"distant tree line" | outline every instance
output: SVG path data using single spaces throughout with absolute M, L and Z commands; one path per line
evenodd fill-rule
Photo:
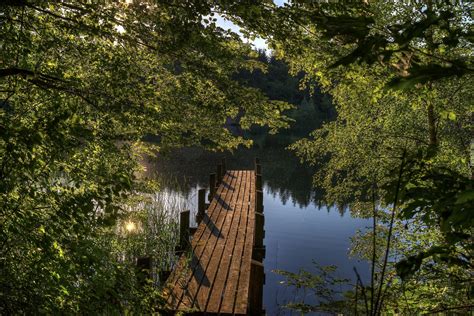
M 256 126 L 250 130 L 253 139 L 259 145 L 287 145 L 298 139 L 308 136 L 310 132 L 317 128 L 321 127 L 324 122 L 336 119 L 336 110 L 332 103 L 330 95 L 322 92 L 318 84 L 313 82 L 311 83 L 302 84 L 305 74 L 303 71 L 292 73 L 289 66 L 284 60 L 276 58 L 271 52 L 261 49 L 256 52 L 255 60 L 263 64 L 266 67 L 252 70 L 242 69 L 234 77 L 241 83 L 250 87 L 259 89 L 271 100 L 283 101 L 291 104 L 295 107 L 286 111 L 285 114 L 293 120 L 288 129 L 282 130 L 276 135 L 268 135 L 268 128 L 264 127 Z

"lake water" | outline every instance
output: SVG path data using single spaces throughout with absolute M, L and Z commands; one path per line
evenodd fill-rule
M 158 158 L 148 164 L 148 175 L 160 177 L 174 189 L 182 194 L 188 199 L 191 210 L 195 212 L 197 201 L 196 193 L 198 188 L 208 188 L 208 174 L 215 171 L 215 166 L 226 156 L 227 169 L 252 169 L 255 156 L 260 158 L 263 170 L 264 192 L 265 237 L 266 255 L 264 262 L 266 281 L 264 288 L 264 306 L 268 315 L 295 315 L 299 314 L 281 307 L 287 303 L 293 301 L 314 303 L 315 299 L 311 292 L 297 291 L 282 284 L 284 278 L 272 271 L 276 269 L 297 272 L 301 269 L 316 272 L 313 261 L 321 265 L 337 265 L 338 269 L 336 273 L 338 277 L 354 280 L 353 268 L 356 267 L 364 280 L 368 279 L 369 267 L 366 263 L 347 256 L 350 245 L 350 239 L 358 229 L 364 229 L 371 224 L 367 220 L 352 218 L 349 211 L 342 212 L 334 208 L 329 208 L 318 201 L 318 195 L 311 187 L 313 170 L 300 164 L 298 160 L 290 153 L 281 148 L 251 149 L 238 150 L 233 154 L 211 153 L 195 148 L 188 148 L 163 154 Z

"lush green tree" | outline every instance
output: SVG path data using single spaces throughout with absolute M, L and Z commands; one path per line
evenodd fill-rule
M 41 1 L 4 1 L 0 6 L 0 246 L 0 313 L 91 313 L 116 312 L 133 308 L 135 284 L 129 266 L 118 261 L 114 248 L 109 245 L 117 219 L 127 215 L 125 207 L 129 193 L 146 190 L 148 185 L 137 176 L 140 172 L 139 159 L 144 152 L 154 149 L 196 144 L 214 149 L 234 148 L 240 144 L 249 144 L 249 140 L 233 136 L 224 126 L 226 119 L 241 114 L 241 128 L 248 129 L 252 124 L 267 125 L 273 129 L 288 125 L 280 113 L 288 106 L 283 102 L 271 101 L 257 90 L 242 86 L 231 77 L 241 68 L 250 69 L 259 65 L 246 57 L 253 52 L 237 35 L 218 27 L 212 15 L 217 10 L 233 15 L 244 14 L 249 8 L 226 2 L 204 1 Z M 141 141 L 146 134 L 158 135 L 159 143 L 154 147 Z
M 309 87 L 307 84 L 301 85 L 301 81 L 304 77 L 304 73 L 300 72 L 295 74 L 290 73 L 289 65 L 283 60 L 278 59 L 269 51 L 259 50 L 257 60 L 265 65 L 265 69 L 252 71 L 246 70 L 242 70 L 234 76 L 238 81 L 247 86 L 259 89 L 271 100 L 278 100 L 287 102 L 295 106 L 284 113 L 293 120 L 288 128 L 275 135 L 268 135 L 268 128 L 264 127 L 254 127 L 251 132 L 252 137 L 258 146 L 269 146 L 278 147 L 287 146 L 300 138 L 308 136 L 310 132 L 316 128 L 320 127 L 323 122 L 331 120 L 335 118 L 335 111 L 330 99 L 329 95 L 322 93 L 319 85 Z
M 404 278 L 400 286 L 406 286 L 412 291 L 411 304 L 405 304 L 404 313 L 430 311 L 470 306 L 470 295 L 461 294 L 472 285 L 472 246 L 472 188 L 470 156 L 470 145 L 472 134 L 472 40 L 470 4 L 442 2 L 412 3 L 375 1 L 346 4 L 329 4 L 301 1 L 294 1 L 282 7 L 266 7 L 267 22 L 251 23 L 258 32 L 269 37 L 276 55 L 287 60 L 294 73 L 305 71 L 305 82 L 317 82 L 331 95 L 338 114 L 336 120 L 325 124 L 308 138 L 297 142 L 292 147 L 303 160 L 318 167 L 314 183 L 326 190 L 328 202 L 351 206 L 353 214 L 374 218 L 374 230 L 367 240 L 368 258 L 373 264 L 371 284 L 358 287 L 365 289 L 366 314 L 392 313 L 401 300 L 394 284 Z M 464 282 L 462 287 L 449 281 L 450 273 L 441 272 L 451 270 Z M 429 227 L 429 233 L 416 235 L 416 227 Z M 443 289 L 445 295 L 442 303 L 436 299 L 436 292 Z M 414 297 L 431 297 L 417 307 Z M 397 248 L 405 240 L 405 247 Z M 417 284 L 423 284 L 417 293 Z

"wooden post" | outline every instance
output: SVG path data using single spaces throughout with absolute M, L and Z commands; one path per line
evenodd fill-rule
M 255 202 L 256 204 L 255 206 L 256 212 L 263 213 L 264 210 L 263 205 L 263 193 L 262 191 L 257 189 L 256 194 L 256 198 Z
M 255 164 L 255 171 L 256 175 L 262 175 L 262 168 L 260 164 Z
M 190 227 L 190 211 L 188 210 L 180 213 L 180 232 L 179 247 L 181 251 L 187 248 L 188 244 L 189 244 L 190 232 L 189 225 Z
M 255 228 L 254 241 L 254 245 L 252 253 L 252 259 L 262 262 L 265 257 L 266 250 L 263 241 L 265 235 L 264 226 L 264 215 L 261 213 L 256 212 L 255 215 Z
M 254 167 L 255 174 L 258 175 L 260 174 L 261 176 L 261 167 L 260 160 L 259 158 L 255 158 Z
M 215 173 L 211 173 L 210 175 L 209 182 L 209 191 L 210 191 L 208 199 L 209 201 L 213 201 L 212 200 L 215 194 L 216 190 L 216 175 Z
M 223 176 L 225 175 L 227 171 L 226 164 L 226 158 L 222 158 L 221 165 L 222 163 L 222 168 Z
M 262 175 L 258 175 L 257 173 L 256 178 L 256 190 L 262 190 L 263 186 L 262 185 Z
M 222 181 L 223 176 L 222 169 L 222 164 L 218 164 L 217 167 L 217 172 L 216 185 L 218 186 Z
M 264 232 L 264 215 L 261 213 L 256 212 L 255 215 L 255 225 L 254 246 L 258 248 L 263 246 Z
M 171 273 L 171 271 L 167 270 L 162 270 L 158 272 L 158 276 L 160 284 L 160 285 L 165 284 Z
M 257 248 L 254 247 L 252 251 L 252 260 L 255 260 L 261 262 L 265 259 L 266 255 L 266 247 L 264 246 Z
M 138 257 L 137 260 L 136 264 L 137 268 L 137 280 L 139 285 L 143 287 L 150 280 L 152 280 L 152 258 L 150 257 Z
M 205 198 L 206 189 L 201 189 L 199 190 L 198 191 L 198 209 L 196 217 L 196 222 L 199 224 L 202 220 L 204 217 L 206 207 Z
M 251 280 L 249 291 L 249 315 L 262 315 L 263 309 L 263 295 L 264 273 L 264 268 L 262 263 L 252 259 L 251 264 L 250 280 Z
M 255 199 L 255 224 L 254 245 L 252 254 L 252 258 L 257 261 L 262 262 L 265 256 L 265 247 L 263 244 L 263 240 L 265 236 L 264 224 L 263 203 L 263 191 L 257 186 L 257 189 Z M 258 179 L 261 178 L 261 174 L 256 176 L 257 185 L 258 185 Z M 260 165 L 256 164 L 256 169 Z

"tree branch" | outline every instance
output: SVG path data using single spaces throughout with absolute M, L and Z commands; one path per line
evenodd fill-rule
M 464 305 L 462 306 L 458 306 L 445 308 L 434 310 L 428 311 L 428 314 L 435 314 L 440 313 L 446 311 L 462 309 L 470 309 L 474 308 L 474 305 Z
M 12 68 L 8 68 L 0 69 L 0 77 L 4 77 L 17 75 L 21 75 L 25 76 L 29 75 L 33 76 L 36 73 L 30 70 L 13 67 Z
M 376 315 L 382 310 L 382 291 L 385 273 L 388 261 L 389 254 L 393 228 L 396 210 L 398 206 L 398 200 L 401 188 L 402 182 L 401 184 L 405 165 L 406 148 L 402 156 L 402 160 L 400 165 L 397 183 L 395 192 L 394 203 L 392 210 L 387 239 L 387 243 L 385 251 L 384 259 L 380 279 L 380 285 L 378 288 L 378 292 L 376 297 L 374 309 Z

